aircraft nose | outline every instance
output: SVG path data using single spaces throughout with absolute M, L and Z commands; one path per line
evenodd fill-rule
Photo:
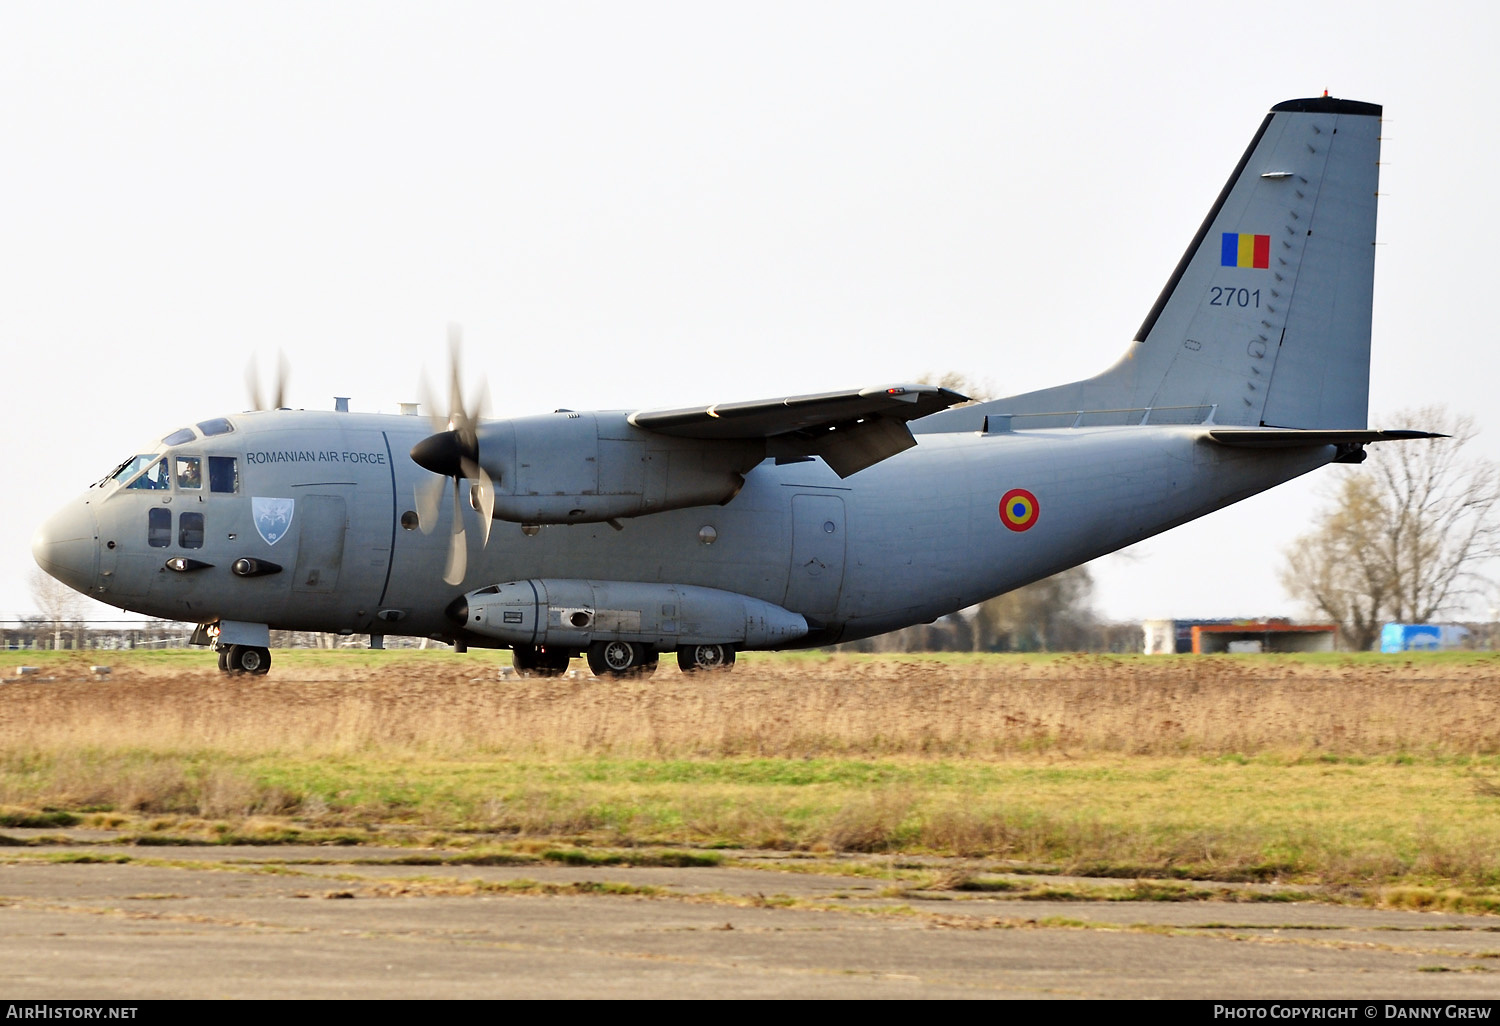
M 33 559 L 45 572 L 78 591 L 88 593 L 92 591 L 97 579 L 98 553 L 96 520 L 89 505 L 81 500 L 75 500 L 48 519 L 35 533 L 32 540 Z

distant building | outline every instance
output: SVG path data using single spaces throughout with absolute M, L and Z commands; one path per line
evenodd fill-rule
M 1147 654 L 1194 653 L 1309 652 L 1334 650 L 1338 626 L 1331 624 L 1294 624 L 1285 619 L 1254 620 L 1215 619 L 1211 620 L 1152 620 L 1143 622 L 1144 649 Z
M 1470 629 L 1461 625 L 1409 624 L 1389 623 L 1382 628 L 1380 651 L 1386 653 L 1395 653 L 1411 651 L 1432 651 L 1463 649 L 1473 646 Z

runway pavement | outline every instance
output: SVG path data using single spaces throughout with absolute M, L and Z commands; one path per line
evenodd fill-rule
M 400 865 L 412 850 L 312 846 L 135 848 L 79 835 L 83 844 L 0 848 L 0 998 L 635 998 L 926 997 L 1500 999 L 1500 918 L 1386 911 L 1313 903 L 1239 902 L 1020 901 L 997 895 L 946 892 L 894 893 L 881 879 L 788 872 L 779 861 L 691 868 L 531 865 Z M 80 857 L 130 861 L 55 861 Z

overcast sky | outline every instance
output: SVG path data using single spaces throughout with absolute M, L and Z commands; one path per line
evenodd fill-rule
M 419 374 L 443 375 L 447 321 L 465 325 L 467 372 L 488 378 L 494 415 L 751 399 L 963 372 L 1005 395 L 1091 375 L 1121 354 L 1270 105 L 1320 93 L 1385 104 L 1371 412 L 1439 402 L 1479 418 L 1482 454 L 1500 457 L 1495 311 L 1497 15 L 1488 3 L 868 3 L 438 3 L 6 2 L 0 9 L 0 181 L 5 199 L 0 234 L 3 478 L 11 483 L 9 529 L 0 535 L 0 618 L 31 610 L 29 537 L 44 517 L 119 461 L 180 425 L 247 407 L 245 369 L 252 354 L 267 368 L 282 349 L 293 366 L 289 404 L 321 409 L 347 394 L 356 410 L 392 412 L 417 396 Z M 1277 578 L 1283 550 L 1317 509 L 1326 470 L 1096 563 L 1098 609 L 1110 618 L 1294 614 Z

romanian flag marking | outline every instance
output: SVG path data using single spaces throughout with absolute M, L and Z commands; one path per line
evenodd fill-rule
M 1009 491 L 1002 497 L 999 506 L 999 514 L 1003 524 L 1012 531 L 1021 532 L 1029 529 L 1035 524 L 1039 513 L 1039 504 L 1034 494 L 1025 489 L 1016 488 Z
M 1237 233 L 1223 233 L 1221 247 L 1221 266 L 1264 269 L 1269 267 L 1270 235 L 1256 235 Z

